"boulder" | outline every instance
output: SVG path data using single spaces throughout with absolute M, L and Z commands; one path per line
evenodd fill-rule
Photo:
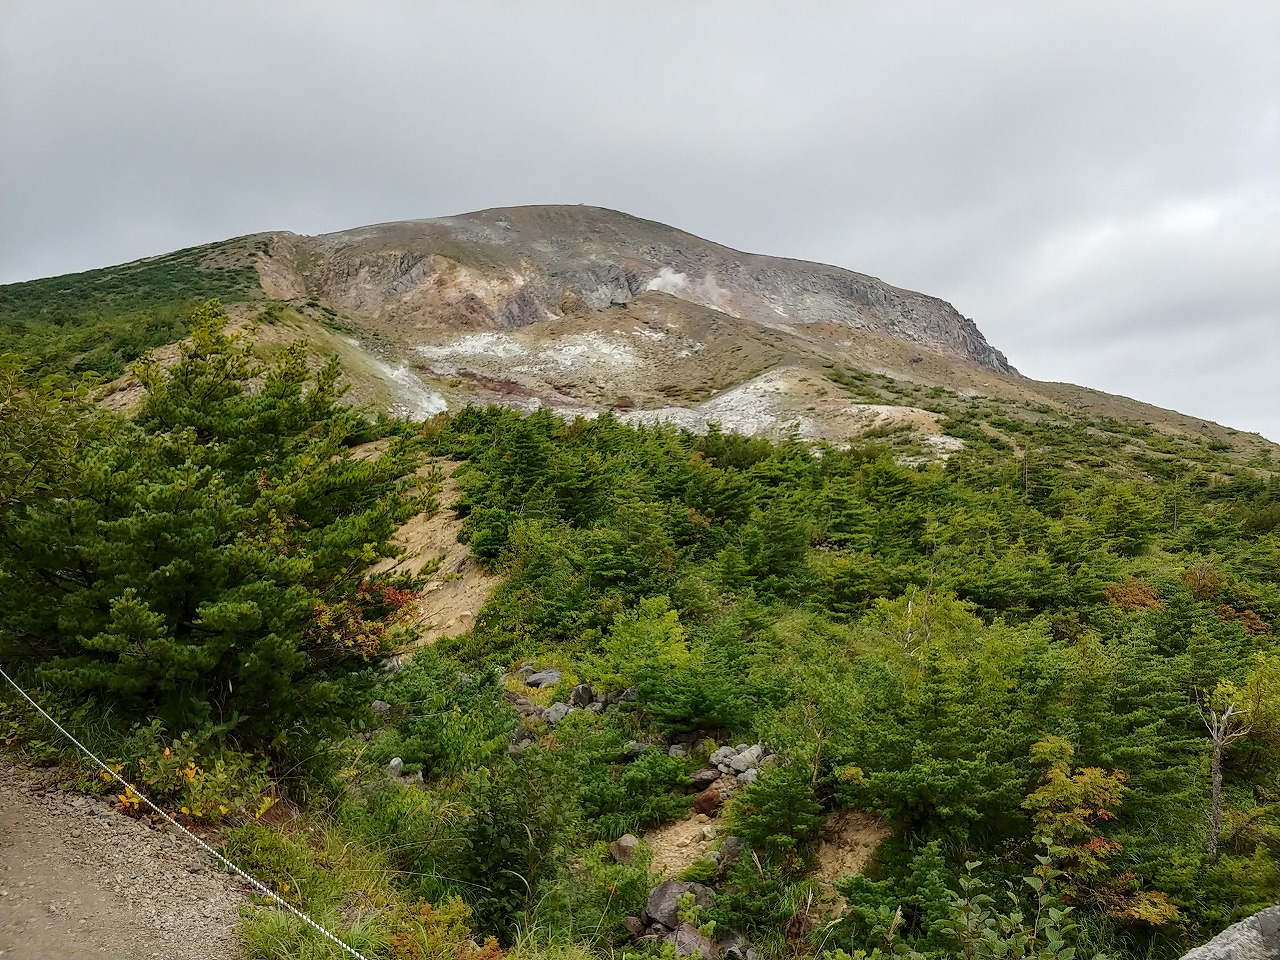
M 394 778 L 398 778 L 403 774 L 404 762 L 402 758 L 398 757 L 394 757 L 388 764 L 387 770 L 389 775 Z
M 581 708 L 586 707 L 594 702 L 595 696 L 593 689 L 589 684 L 582 683 L 575 686 L 571 691 L 569 699 L 569 703 L 573 706 Z
M 693 802 L 693 808 L 697 813 L 711 816 L 722 806 L 725 800 L 719 789 L 714 786 L 709 786 L 696 796 Z
M 735 930 L 720 938 L 717 944 L 723 960 L 748 960 L 749 956 L 753 959 L 756 953 L 747 939 L 741 932 Z
M 528 686 L 539 689 L 557 684 L 560 682 L 562 674 L 560 670 L 552 669 L 548 670 L 536 672 L 528 676 L 525 681 Z
M 527 697 L 522 696 L 518 696 L 511 699 L 510 702 L 515 711 L 523 716 L 533 716 L 540 715 L 544 712 L 544 708 L 532 703 Z
M 720 773 L 717 769 L 711 768 L 706 768 L 694 772 L 691 777 L 694 785 L 698 790 L 702 790 L 714 783 L 720 778 Z
M 651 745 L 632 740 L 627 743 L 624 747 L 624 759 L 629 762 L 637 759 L 650 749 Z
M 634 939 L 638 939 L 644 935 L 645 929 L 644 923 L 638 917 L 627 917 L 623 922 L 624 927 Z
M 638 838 L 628 832 L 616 840 L 608 847 L 611 858 L 618 863 L 629 863 L 639 842 Z
M 546 711 L 545 718 L 548 723 L 554 724 L 558 723 L 576 709 L 570 703 L 553 703 Z
M 709 909 L 711 902 L 712 890 L 702 884 L 669 879 L 660 884 L 651 891 L 646 904 L 645 914 L 648 919 L 671 930 L 677 929 L 681 923 L 679 916 L 679 898 L 687 893 L 692 893 L 697 906 L 704 910 Z
M 668 751 L 668 755 L 672 757 L 684 757 L 687 753 L 687 747 L 683 744 L 677 744 L 679 743 L 670 745 Z
M 737 780 L 744 786 L 755 782 L 759 775 L 759 770 L 755 768 L 751 768 L 743 771 L 737 775 Z
M 723 841 L 719 849 L 720 856 L 719 860 L 720 866 L 717 876 L 722 877 L 735 862 L 740 859 L 746 850 L 746 843 L 741 837 L 730 836 Z
M 749 747 L 736 755 L 727 762 L 736 772 L 740 773 L 756 767 L 763 754 L 763 748 L 758 744 Z
M 618 702 L 636 702 L 638 699 L 638 689 L 635 687 L 629 687 L 618 696 Z
M 673 944 L 675 948 L 676 957 L 700 957 L 704 960 L 712 960 L 718 956 L 718 947 L 690 923 L 680 923 L 678 927 L 664 938 L 664 942 Z
M 1230 927 L 1215 937 L 1208 943 L 1187 953 L 1181 960 L 1277 960 L 1280 956 L 1280 905 L 1264 910 Z
M 709 762 L 714 766 L 719 766 L 726 763 L 735 756 L 736 752 L 734 748 L 726 746 L 717 749 L 710 755 Z
M 378 714 L 385 714 L 390 712 L 391 706 L 388 702 L 380 699 L 375 699 L 371 704 L 370 708 L 373 713 Z

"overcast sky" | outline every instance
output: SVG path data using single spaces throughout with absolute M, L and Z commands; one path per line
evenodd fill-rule
M 950 300 L 1026 375 L 1099 387 L 1280 439 L 1280 3 L 1274 2 L 811 2 L 350 2 L 87 2 L 4 0 L 0 5 L 0 282 L 88 269 L 251 232 L 282 229 L 308 233 L 513 204 L 584 202 L 626 210 L 744 250 L 830 262 Z

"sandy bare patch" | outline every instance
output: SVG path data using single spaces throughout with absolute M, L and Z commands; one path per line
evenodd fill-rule
M 719 834 L 720 826 L 715 821 L 703 814 L 694 814 L 691 818 L 663 825 L 645 834 L 643 839 L 654 852 L 649 872 L 672 879 L 688 867 L 706 857 Z
M 453 475 L 458 465 L 447 460 L 422 467 L 426 471 L 438 467 L 442 474 L 442 486 L 439 498 L 441 508 L 430 514 L 420 514 L 409 520 L 396 534 L 393 542 L 406 551 L 402 556 L 385 560 L 374 567 L 372 572 L 390 572 L 429 573 L 419 606 L 415 646 L 428 645 L 443 636 L 462 634 L 471 629 L 480 610 L 500 581 L 499 577 L 487 572 L 473 560 L 468 547 L 457 540 L 462 524 L 448 507 L 458 500 L 460 492 Z
M 813 876 L 826 884 L 845 876 L 858 875 L 864 872 L 880 843 L 892 834 L 886 823 L 876 817 L 856 810 L 844 810 L 830 815 L 819 829 L 819 844 L 816 852 L 817 868 Z

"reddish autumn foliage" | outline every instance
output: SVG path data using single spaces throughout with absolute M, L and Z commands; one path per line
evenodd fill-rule
M 1228 604 L 1221 604 L 1216 609 L 1217 615 L 1225 622 L 1238 622 L 1252 635 L 1273 635 L 1273 627 L 1255 611 L 1248 608 L 1239 610 Z
M 1161 604 L 1154 587 L 1145 581 L 1130 576 L 1124 583 L 1108 585 L 1104 592 L 1112 604 L 1121 609 L 1130 611 L 1147 608 L 1159 608 Z

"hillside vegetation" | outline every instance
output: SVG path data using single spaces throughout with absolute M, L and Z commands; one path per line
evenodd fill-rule
M 145 358 L 135 369 L 145 398 L 131 419 L 93 405 L 90 387 L 11 355 L 0 361 L 0 660 L 141 788 L 183 817 L 220 828 L 225 852 L 371 957 L 617 956 L 719 948 L 766 957 L 1171 957 L 1280 896 L 1280 479 L 1265 445 L 1248 461 L 1226 442 L 1010 399 L 975 397 L 832 363 L 825 376 L 867 401 L 931 410 L 964 446 L 942 462 L 910 432 L 888 427 L 844 448 L 625 424 L 607 412 L 591 420 L 473 406 L 414 425 L 342 406 L 338 363 L 318 364 L 304 344 L 276 345 L 263 357 L 212 302 L 181 321 L 190 334 L 172 365 Z M 502 576 L 472 629 L 397 659 L 413 638 L 417 577 L 368 574 L 413 514 L 451 508 L 475 562 Z M 712 830 L 682 869 L 684 897 L 659 910 L 648 843 L 609 845 L 687 816 Z M 0 736 L 84 790 L 107 790 L 11 696 L 0 701 Z M 243 921 L 248 956 L 339 957 L 336 947 L 265 906 Z M 855 811 L 879 841 L 860 874 L 816 879 L 826 825 Z M 458 502 L 439 505 L 440 462 L 457 463 Z M 378 455 L 356 457 L 353 448 L 379 437 Z
M 186 249 L 129 264 L 57 277 L 0 285 L 0 353 L 19 353 L 39 359 L 42 372 L 94 373 L 109 379 L 123 374 L 128 364 L 150 349 L 175 342 L 186 334 L 186 320 L 196 305 L 212 297 L 229 303 L 255 299 L 261 295 L 252 256 L 256 248 L 250 238 Z

